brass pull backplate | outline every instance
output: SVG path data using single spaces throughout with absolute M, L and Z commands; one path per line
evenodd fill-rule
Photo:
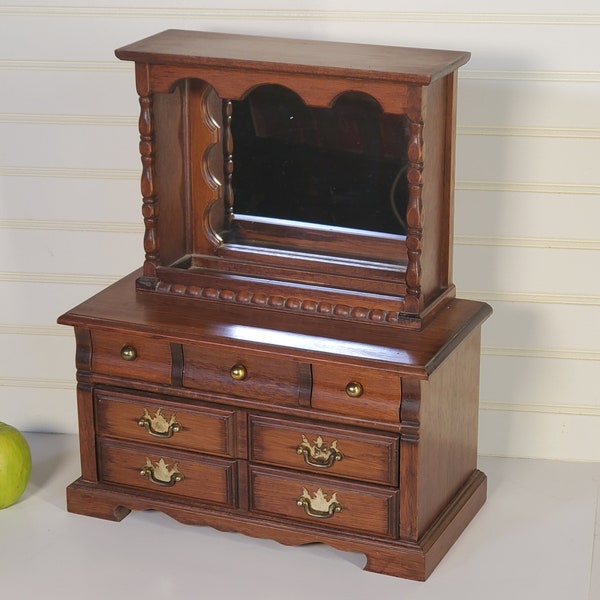
M 176 413 L 172 414 L 169 420 L 164 417 L 160 408 L 156 410 L 155 414 L 151 416 L 146 408 L 144 408 L 144 413 L 138 420 L 138 425 L 145 428 L 148 433 L 153 436 L 163 438 L 169 438 L 182 429 L 181 425 L 176 419 Z
M 329 468 L 333 466 L 335 462 L 343 460 L 343 454 L 337 449 L 337 440 L 332 441 L 328 447 L 321 436 L 318 436 L 311 446 L 306 436 L 302 434 L 302 441 L 298 446 L 296 450 L 298 454 L 303 456 L 306 463 L 312 467 L 319 468 Z
M 176 463 L 170 468 L 163 458 L 160 458 L 158 462 L 153 463 L 147 456 L 146 459 L 146 463 L 140 470 L 140 474 L 147 477 L 153 484 L 165 487 L 172 487 L 177 483 L 183 481 L 184 477 L 183 474 L 178 471 L 178 464 Z
M 321 487 L 311 496 L 305 487 L 303 492 L 296 502 L 298 506 L 303 508 L 307 516 L 314 518 L 331 518 L 337 513 L 341 512 L 343 508 L 341 504 L 337 501 L 337 493 L 334 493 L 328 501 Z

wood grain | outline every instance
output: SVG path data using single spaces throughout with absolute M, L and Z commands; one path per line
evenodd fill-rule
M 455 70 L 469 58 L 467 53 L 309 42 L 169 30 L 116 51 L 119 58 L 136 61 L 136 85 L 139 94 L 145 261 L 143 267 L 60 317 L 58 322 L 75 327 L 82 476 L 67 488 L 68 511 L 118 521 L 132 510 L 159 510 L 182 522 L 273 539 L 289 545 L 323 542 L 341 550 L 365 553 L 368 570 L 420 580 L 426 579 L 486 499 L 486 477 L 476 469 L 480 331 L 491 310 L 488 305 L 454 298 L 451 264 L 455 97 Z M 236 218 L 233 178 L 236 156 L 232 133 L 233 101 L 262 83 L 286 85 L 308 104 L 326 107 L 347 90 L 369 93 L 382 110 L 401 116 L 407 186 L 406 235 L 348 231 L 272 219 Z

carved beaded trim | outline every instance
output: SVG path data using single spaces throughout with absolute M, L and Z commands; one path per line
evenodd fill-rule
M 388 323 L 397 323 L 405 320 L 406 316 L 399 311 L 392 311 L 320 301 L 307 298 L 289 297 L 278 295 L 268 295 L 262 292 L 254 292 L 247 290 L 237 291 L 229 289 L 223 289 L 158 281 L 153 291 L 227 302 L 237 304 L 259 306 L 287 311 L 337 317 L 349 320 Z M 404 308 L 404 302 L 399 299 L 399 307 Z

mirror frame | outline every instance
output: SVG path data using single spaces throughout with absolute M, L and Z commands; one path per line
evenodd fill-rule
M 468 60 L 469 53 L 268 38 L 170 30 L 115 51 L 118 57 L 136 62 L 136 85 L 140 100 L 140 138 L 145 260 L 138 290 L 177 294 L 257 307 L 359 321 L 392 323 L 417 328 L 454 293 L 452 262 L 456 69 Z M 387 113 L 405 115 L 409 123 L 407 178 L 408 182 L 407 235 L 394 240 L 380 234 L 341 232 L 319 228 L 236 218 L 233 209 L 232 179 L 234 153 L 230 127 L 231 101 L 239 100 L 261 85 L 280 85 L 293 91 L 309 106 L 329 108 L 340 94 L 351 91 L 370 95 Z M 259 247 L 233 243 L 223 232 L 235 231 L 239 240 L 250 230 L 269 239 L 289 240 L 284 244 Z M 302 246 L 320 238 L 328 249 L 315 257 Z M 358 258 L 352 255 L 362 238 L 369 251 Z

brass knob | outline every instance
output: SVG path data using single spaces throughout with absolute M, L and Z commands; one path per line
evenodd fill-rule
M 347 384 L 345 389 L 346 393 L 349 397 L 356 398 L 360 397 L 364 391 L 363 387 L 360 383 L 352 381 Z
M 134 346 L 128 345 L 126 345 L 122 347 L 121 352 L 121 356 L 123 360 L 130 361 L 134 361 L 137 357 L 137 351 Z
M 235 364 L 230 370 L 230 374 L 231 378 L 237 381 L 241 381 L 247 378 L 247 371 L 246 367 L 242 364 Z

